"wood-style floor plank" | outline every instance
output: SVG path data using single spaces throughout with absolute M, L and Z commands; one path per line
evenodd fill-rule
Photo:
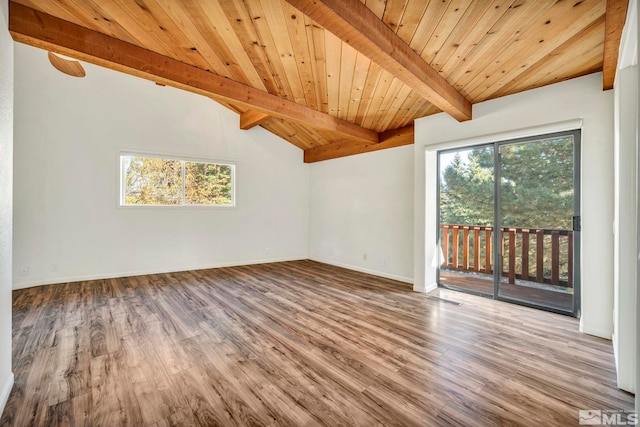
M 16 382 L 0 422 L 0 426 L 183 426 L 448 425 L 577 425 L 579 409 L 633 409 L 633 396 L 616 389 L 611 342 L 579 333 L 577 319 L 441 289 L 431 294 L 461 304 L 457 305 L 412 292 L 409 285 L 310 261 L 291 262 L 80 282 L 13 291 L 13 369 Z

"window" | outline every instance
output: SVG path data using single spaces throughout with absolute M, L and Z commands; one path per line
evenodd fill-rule
M 126 153 L 120 155 L 120 175 L 121 183 L 120 206 L 127 206 L 151 205 L 156 206 L 222 206 L 231 207 L 235 205 L 235 191 L 234 187 L 235 171 L 235 164 L 227 163 L 183 160 L 150 155 Z

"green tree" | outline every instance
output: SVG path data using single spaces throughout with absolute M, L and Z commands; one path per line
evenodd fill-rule
M 473 150 L 464 163 L 459 153 L 455 155 L 452 161 L 444 170 L 442 175 L 440 196 L 441 216 L 441 222 L 452 224 L 489 225 L 493 223 L 493 210 L 494 206 L 493 191 L 494 184 L 493 169 L 481 165 L 480 161 L 484 151 L 489 151 L 490 156 L 491 149 L 484 148 Z
M 501 209 L 502 226 L 559 229 L 570 229 L 573 210 L 573 142 L 571 136 L 544 140 L 533 143 L 507 145 L 500 147 Z M 493 171 L 494 156 L 492 147 L 484 147 L 469 151 L 465 162 L 458 153 L 449 164 L 444 166 L 441 177 L 440 203 L 441 223 L 473 225 L 488 225 L 493 223 L 494 191 Z
M 503 226 L 557 229 L 570 229 L 573 212 L 574 187 L 573 166 L 573 140 L 569 137 L 551 139 L 527 144 L 508 145 L 501 148 L 501 217 Z
M 219 164 L 209 164 L 205 163 L 185 162 L 185 204 L 231 204 L 232 190 L 232 166 Z

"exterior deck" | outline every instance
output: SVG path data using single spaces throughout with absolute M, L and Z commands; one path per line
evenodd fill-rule
M 499 297 L 569 313 L 574 312 L 573 296 L 574 292 L 574 234 L 572 230 L 562 230 L 535 228 L 503 227 L 498 229 L 499 234 L 497 242 L 499 250 L 498 267 L 501 276 Z M 494 297 L 494 227 L 479 225 L 440 224 L 442 256 L 439 283 L 444 286 Z
M 501 285 L 500 296 L 505 298 L 517 300 L 557 310 L 567 311 L 571 311 L 573 306 L 573 294 L 534 287 L 530 285 L 522 284 L 512 284 L 503 279 Z M 493 296 L 494 286 L 493 275 L 473 274 L 441 269 L 439 284 L 449 287 Z

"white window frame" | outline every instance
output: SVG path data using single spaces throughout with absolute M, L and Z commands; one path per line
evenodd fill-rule
M 237 184 L 236 180 L 237 172 L 237 161 L 228 159 L 219 159 L 196 157 L 185 155 L 122 149 L 117 152 L 117 165 L 119 188 L 117 196 L 117 207 L 128 209 L 144 208 L 193 209 L 236 209 L 236 204 Z M 172 205 L 158 204 L 125 204 L 126 184 L 123 158 L 127 156 L 140 157 L 149 158 L 158 158 L 166 160 L 178 161 L 182 162 L 182 197 L 181 204 Z M 226 205 L 218 204 L 185 204 L 185 163 L 188 162 L 212 164 L 231 166 L 231 204 Z

